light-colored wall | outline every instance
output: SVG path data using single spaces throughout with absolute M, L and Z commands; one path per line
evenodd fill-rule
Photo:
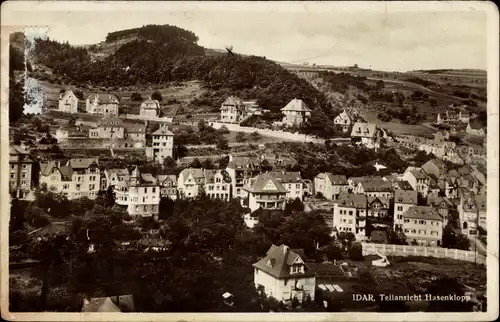
M 249 207 L 252 212 L 259 208 L 268 209 L 283 209 L 285 204 L 285 200 L 286 196 L 282 193 L 277 193 L 255 194 L 250 192 L 248 193 Z M 262 198 L 262 194 L 266 196 L 266 198 Z M 270 198 L 272 199 L 268 199 L 267 196 Z
M 419 244 L 425 245 L 436 246 L 440 246 L 442 238 L 443 225 L 442 221 L 426 219 L 422 219 L 408 218 L 403 217 L 403 231 L 407 237 L 407 241 L 410 242 L 415 239 Z
M 254 269 L 254 283 L 256 288 L 260 285 L 264 286 L 266 295 L 273 297 L 279 301 L 290 300 L 293 293 L 292 289 L 294 287 L 297 280 L 301 281 L 305 293 L 304 297 L 307 296 L 306 294 L 310 295 L 312 301 L 314 300 L 316 281 L 315 277 L 310 277 L 294 278 L 286 279 L 277 279 L 270 275 L 258 269 Z
M 158 215 L 159 211 L 160 193 L 160 187 L 157 185 L 153 186 L 133 186 L 129 187 L 128 192 L 128 213 L 132 216 L 136 216 L 149 217 Z
M 403 224 L 403 213 L 407 211 L 410 208 L 416 206 L 416 204 L 410 204 L 400 203 L 396 202 L 394 205 L 394 230 L 396 227 L 396 225 L 400 225 L 401 228 Z
M 359 217 L 363 217 L 363 219 L 357 217 L 356 214 L 357 209 L 352 207 L 344 207 L 336 204 L 334 205 L 333 224 L 334 228 L 337 228 L 338 232 L 351 232 L 355 234 L 360 232 L 364 232 L 366 221 L 367 209 L 359 209 Z
M 85 197 L 91 199 L 95 199 L 100 188 L 100 173 L 99 169 L 92 170 L 87 168 L 83 174 L 73 173 L 71 181 L 62 181 L 60 173 L 56 171 L 47 176 L 40 175 L 40 187 L 45 183 L 48 189 L 55 192 L 62 193 L 70 200 Z
M 9 162 L 10 172 L 10 176 L 9 181 L 11 189 L 20 189 L 24 191 L 31 190 L 32 163 L 19 163 L 16 159 Z
M 154 150 L 158 148 L 158 152 L 156 152 L 156 157 L 154 157 L 155 161 L 159 163 L 162 163 L 165 158 L 169 157 L 173 158 L 173 136 L 169 135 L 170 136 L 164 135 L 153 135 L 152 142 L 153 151 L 153 155 L 155 154 Z
M 59 111 L 70 113 L 77 113 L 78 111 L 78 100 L 75 95 L 71 92 L 63 97 L 59 100 Z

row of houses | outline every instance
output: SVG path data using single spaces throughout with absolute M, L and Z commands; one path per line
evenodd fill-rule
M 111 115 L 118 116 L 119 112 L 119 105 L 120 101 L 116 95 L 105 93 L 93 93 L 84 98 L 86 113 L 105 116 Z M 58 110 L 67 113 L 78 113 L 78 107 L 80 100 L 74 92 L 68 89 L 69 90 L 62 90 L 59 95 Z M 140 116 L 153 118 L 158 117 L 161 113 L 161 109 L 160 102 L 149 97 L 149 98 L 141 103 L 140 110 Z

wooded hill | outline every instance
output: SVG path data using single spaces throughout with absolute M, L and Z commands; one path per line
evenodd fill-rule
M 86 47 L 75 47 L 68 44 L 46 39 L 36 39 L 34 54 L 36 64 L 51 68 L 53 73 L 62 77 L 71 84 L 79 86 L 86 85 L 113 87 L 158 84 L 196 80 L 201 81 L 204 87 L 212 92 L 209 103 L 217 106 L 229 95 L 257 99 L 260 106 L 277 114 L 292 98 L 301 98 L 314 112 L 310 124 L 305 125 L 303 132 L 320 136 L 331 136 L 333 132 L 333 119 L 336 115 L 324 94 L 302 79 L 275 63 L 263 57 L 237 55 L 229 47 L 226 54 L 215 56 L 205 54 L 205 49 L 197 44 L 198 37 L 192 32 L 171 25 L 149 25 L 143 27 L 109 33 L 104 43 L 131 39 L 118 47 L 113 53 L 101 59 L 93 59 L 89 52 L 96 49 L 98 45 Z

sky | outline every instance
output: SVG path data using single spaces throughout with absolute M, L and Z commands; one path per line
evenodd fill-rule
M 263 56 L 281 62 L 347 66 L 357 64 L 361 67 L 382 70 L 404 71 L 419 69 L 469 68 L 478 69 L 487 69 L 487 16 L 483 9 L 457 10 L 457 5 L 434 7 L 427 5 L 411 9 L 409 4 L 399 5 L 376 3 L 366 5 L 323 3 L 297 5 L 285 2 L 272 5 L 226 4 L 209 7 L 199 3 L 178 5 L 173 3 L 160 5 L 146 2 L 140 5 L 129 4 L 122 6 L 103 7 L 96 4 L 85 9 L 73 5 L 40 11 L 35 7 L 27 7 L 26 11 L 15 11 L 13 22 L 20 24 L 47 26 L 50 38 L 76 45 L 97 43 L 104 40 L 108 32 L 141 26 L 147 24 L 169 24 L 193 31 L 199 38 L 199 44 L 207 48 L 223 49 L 227 46 L 233 46 L 233 52 Z

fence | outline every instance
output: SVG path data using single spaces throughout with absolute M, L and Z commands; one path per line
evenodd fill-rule
M 249 133 L 257 132 L 264 136 L 276 138 L 288 141 L 308 142 L 319 143 L 323 144 L 325 140 L 316 138 L 299 133 L 294 133 L 283 131 L 272 130 L 266 129 L 260 129 L 252 127 L 244 127 L 237 124 L 222 123 L 216 122 L 210 122 L 210 125 L 216 129 L 226 126 L 229 131 Z
M 486 257 L 478 252 L 455 249 L 451 249 L 438 247 L 414 246 L 402 245 L 384 244 L 362 243 L 362 252 L 364 256 L 378 253 L 382 255 L 399 256 L 418 256 L 442 258 L 447 258 L 472 262 L 476 262 L 482 264 L 486 264 Z

